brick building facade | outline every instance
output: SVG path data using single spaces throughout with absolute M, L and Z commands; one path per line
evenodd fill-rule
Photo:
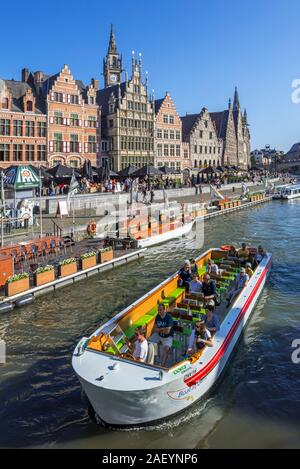
M 165 166 L 180 171 L 182 166 L 182 122 L 177 111 L 174 103 L 169 93 L 167 92 L 165 97 L 155 101 L 155 165 L 159 167 Z
M 0 167 L 5 168 L 13 164 L 35 164 L 37 165 L 46 164 L 47 156 L 46 145 L 47 123 L 47 119 L 44 105 L 34 91 L 28 84 L 21 81 L 9 80 L 0 80 Z

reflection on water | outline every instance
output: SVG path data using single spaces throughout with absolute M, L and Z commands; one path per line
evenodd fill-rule
M 300 366 L 291 363 L 292 341 L 300 337 L 298 300 L 300 291 L 299 244 L 300 200 L 286 202 L 277 201 L 249 210 L 208 221 L 205 226 L 205 249 L 223 244 L 246 242 L 250 244 L 261 244 L 273 252 L 274 261 L 270 279 L 257 306 L 253 317 L 218 387 L 204 402 L 197 403 L 183 414 L 159 426 L 133 431 L 111 431 L 96 425 L 89 417 L 85 400 L 71 366 L 71 354 L 79 338 L 92 332 L 99 324 L 136 299 L 176 270 L 184 259 L 200 253 L 193 250 L 193 240 L 178 240 L 148 250 L 145 259 L 91 278 L 76 285 L 75 289 L 69 287 L 41 298 L 31 305 L 2 316 L 0 323 L 0 336 L 7 344 L 7 365 L 0 368 L 0 446 L 26 447 L 31 446 L 98 448 L 131 448 L 254 447 L 299 446 L 300 388 Z

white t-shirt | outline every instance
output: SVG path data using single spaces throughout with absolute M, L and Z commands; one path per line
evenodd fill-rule
M 133 357 L 140 360 L 140 361 L 145 362 L 147 357 L 148 351 L 148 341 L 146 340 L 142 341 L 144 342 L 139 342 L 137 339 L 134 345 L 133 356 Z

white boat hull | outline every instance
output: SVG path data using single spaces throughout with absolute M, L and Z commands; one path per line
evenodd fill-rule
M 97 416 L 107 424 L 117 426 L 137 426 L 167 418 L 184 410 L 203 397 L 214 385 L 222 373 L 236 344 L 252 313 L 259 296 L 263 290 L 271 265 L 271 255 L 269 255 L 262 261 L 247 285 L 233 305 L 222 324 L 219 332 L 215 335 L 213 347 L 208 348 L 198 361 L 192 364 L 188 361 L 183 365 L 169 371 L 163 371 L 160 379 L 158 370 L 140 364 L 127 369 L 122 373 L 120 360 L 120 368 L 113 377 L 113 383 L 105 384 L 105 375 L 103 382 L 91 377 L 94 372 L 86 372 L 84 359 L 81 363 L 81 357 L 73 356 L 73 366 L 78 376 L 82 386 Z M 110 369 L 115 360 L 111 359 L 106 364 L 107 369 Z M 134 380 L 139 384 L 134 389 Z M 138 381 L 138 372 L 142 378 Z M 110 377 L 108 370 L 105 374 Z M 94 352 L 84 352 L 89 354 Z
M 191 222 L 186 224 L 173 230 L 169 230 L 158 235 L 138 240 L 137 244 L 139 248 L 144 248 L 152 246 L 158 244 L 163 243 L 176 238 L 179 238 L 188 234 L 192 229 L 194 222 L 194 221 Z

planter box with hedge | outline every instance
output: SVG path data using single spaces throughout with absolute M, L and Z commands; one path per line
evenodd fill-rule
M 38 268 L 35 272 L 35 286 L 40 286 L 46 284 L 55 280 L 55 271 L 53 266 L 52 265 L 48 265 L 43 267 Z
M 101 264 L 112 260 L 113 258 L 113 251 L 112 247 L 107 247 L 109 248 L 104 248 L 99 250 L 99 263 L 101 263 Z
M 70 258 L 62 261 L 59 265 L 59 273 L 60 277 L 66 277 L 70 275 L 75 274 L 77 271 L 77 263 L 75 258 Z
M 27 273 L 21 273 L 8 278 L 6 282 L 5 289 L 6 296 L 12 296 L 22 292 L 27 291 L 30 287 L 30 283 L 29 274 Z
M 80 258 L 80 265 L 82 270 L 88 269 L 93 267 L 95 266 L 97 262 L 96 257 L 96 252 L 87 252 L 89 253 L 82 254 Z

